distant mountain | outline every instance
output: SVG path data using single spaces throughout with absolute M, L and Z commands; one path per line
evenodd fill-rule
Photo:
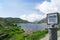
M 0 17 L 0 25 L 1 27 L 13 25 L 17 25 L 17 23 L 31 23 L 25 20 L 23 20 L 19 18 L 10 18 L 12 17 L 4 18 Z
M 21 18 L 10 18 L 12 17 L 4 18 L 0 17 L 0 22 L 7 22 L 18 23 L 30 23 L 28 21 L 20 19 Z
M 37 22 L 40 23 L 47 23 L 47 18 L 45 18 L 39 21 Z M 59 24 L 60 22 L 60 13 L 59 15 Z
M 43 19 L 37 22 L 40 23 L 46 23 L 47 22 L 47 18 L 45 18 Z

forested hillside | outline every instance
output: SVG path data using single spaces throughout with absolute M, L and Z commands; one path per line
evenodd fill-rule
M 30 23 L 28 21 L 20 19 L 21 18 L 14 18 L 8 17 L 10 18 L 4 18 L 0 17 L 0 26 L 5 26 L 12 25 L 18 23 Z
M 20 19 L 21 18 L 14 18 L 8 17 L 10 18 L 4 18 L 0 17 L 0 22 L 7 22 L 18 23 L 27 23 L 28 21 Z

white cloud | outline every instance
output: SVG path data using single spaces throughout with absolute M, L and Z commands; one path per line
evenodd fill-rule
M 60 13 L 60 0 L 52 0 L 50 1 L 54 2 L 57 7 Z
M 60 14 L 60 0 L 51 0 L 51 2 L 44 1 L 42 4 L 37 4 L 35 8 L 36 9 L 37 9 L 44 13 L 45 18 L 46 16 L 46 14 L 50 13 L 59 12 Z M 42 16 L 42 15 L 41 14 L 41 16 Z
M 59 12 L 60 10 L 59 11 L 60 7 L 60 0 L 51 0 L 51 2 L 48 2 L 46 1 L 41 4 L 38 5 L 37 3 L 36 9 L 40 10 L 41 11 L 46 14 L 48 13 Z
M 46 17 L 46 14 L 50 13 L 59 12 L 60 12 L 60 0 L 51 0 L 51 2 L 44 1 L 42 4 L 37 4 L 35 8 L 36 9 L 37 9 L 43 12 L 45 14 L 43 15 L 35 14 L 33 13 L 28 15 L 24 14 L 26 15 L 21 15 L 20 18 L 26 20 L 30 21 L 31 22 L 38 20 L 40 20 Z
M 31 13 L 33 14 L 29 14 L 27 15 L 25 14 L 20 16 L 21 19 L 28 20 L 28 21 L 33 22 L 37 20 L 40 20 L 46 16 L 42 15 Z

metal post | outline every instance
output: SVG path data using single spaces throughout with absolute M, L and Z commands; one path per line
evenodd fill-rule
M 54 25 L 52 25 L 52 28 L 49 28 L 50 32 L 50 33 L 49 36 L 50 34 L 49 40 L 57 40 L 57 28 L 54 28 Z

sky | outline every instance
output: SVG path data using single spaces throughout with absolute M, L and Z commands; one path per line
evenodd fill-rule
M 60 10 L 60 0 L 0 0 L 0 17 L 16 17 L 20 18 L 24 20 L 30 21 L 31 22 L 38 21 L 46 17 L 46 14 L 55 12 L 59 12 Z

